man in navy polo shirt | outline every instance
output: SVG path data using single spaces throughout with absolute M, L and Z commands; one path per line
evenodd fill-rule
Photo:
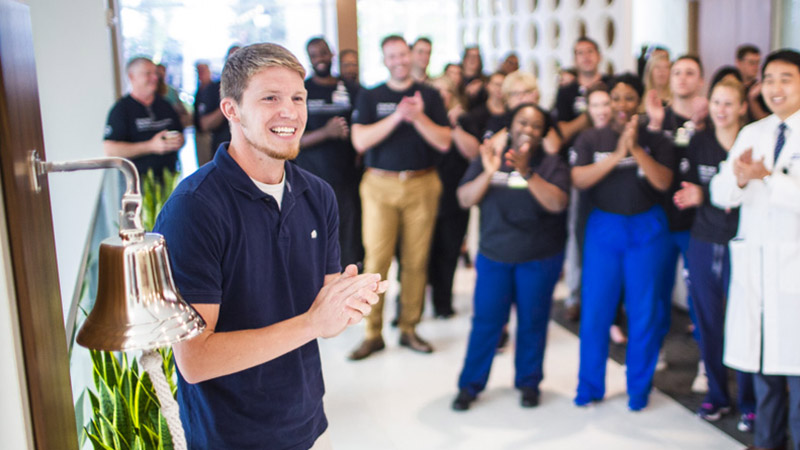
M 150 59 L 143 57 L 135 57 L 129 61 L 126 67 L 131 89 L 130 94 L 121 98 L 114 106 L 109 113 L 105 129 L 103 148 L 106 155 L 131 159 L 143 177 L 152 168 L 156 177 L 161 178 L 164 169 L 177 170 L 178 150 L 184 145 L 183 128 L 178 115 L 169 103 L 157 95 L 158 81 L 156 66 Z
M 451 141 L 449 123 L 441 96 L 434 88 L 415 82 L 411 75 L 411 53 L 408 45 L 402 37 L 393 34 L 382 41 L 383 61 L 390 73 L 390 80 L 372 89 L 360 91 L 353 114 L 352 141 L 356 151 L 363 154 L 366 170 L 360 186 L 363 220 L 362 233 L 365 252 L 364 271 L 380 273 L 385 279 L 399 238 L 401 249 L 400 254 L 401 308 L 398 324 L 401 345 L 422 353 L 431 353 L 433 348 L 416 334 L 415 328 L 421 317 L 427 274 L 428 257 L 442 185 L 435 167 L 443 152 L 448 151 Z M 367 320 L 366 338 L 350 356 L 351 361 L 363 359 L 385 347 L 382 337 L 382 300 Z
M 189 449 L 224 449 L 269 448 L 299 450 L 330 448 L 322 399 L 324 391 L 317 337 L 333 337 L 368 313 L 386 287 L 377 274 L 358 275 L 354 264 L 340 274 L 336 200 L 330 186 L 308 172 L 284 161 L 296 157 L 307 118 L 303 68 L 290 52 L 275 44 L 256 44 L 243 48 L 229 59 L 223 71 L 221 109 L 231 126 L 231 142 L 220 146 L 213 160 L 180 184 L 160 213 L 156 226 L 170 246 L 174 278 L 184 298 L 203 316 L 209 326 L 201 336 L 174 346 L 179 376 L 178 398 Z

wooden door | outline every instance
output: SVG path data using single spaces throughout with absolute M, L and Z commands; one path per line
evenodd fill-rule
M 3 183 L 4 205 L 8 222 L 9 240 L 18 307 L 23 353 L 35 449 L 78 449 L 77 434 L 69 372 L 69 364 L 56 262 L 50 203 L 46 179 L 40 193 L 33 192 L 28 166 L 29 152 L 35 148 L 44 159 L 44 152 L 29 8 L 27 4 L 14 0 L 0 0 L 0 174 Z

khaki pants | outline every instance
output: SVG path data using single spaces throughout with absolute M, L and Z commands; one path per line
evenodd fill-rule
M 437 173 L 433 171 L 415 178 L 403 179 L 380 175 L 367 171 L 364 175 L 360 188 L 363 216 L 364 272 L 379 273 L 385 280 L 394 254 L 398 238 L 401 242 L 400 256 L 401 310 L 397 325 L 402 332 L 413 332 L 421 316 L 427 279 L 427 268 L 431 239 L 435 223 L 442 186 Z M 380 299 L 367 318 L 366 335 L 368 339 L 382 336 L 384 295 Z

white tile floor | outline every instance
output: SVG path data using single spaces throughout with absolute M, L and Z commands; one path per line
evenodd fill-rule
M 456 383 L 465 352 L 470 323 L 472 288 L 474 284 L 474 271 L 460 268 L 457 274 L 455 304 L 458 314 L 455 318 L 444 321 L 426 317 L 418 328 L 419 333 L 434 345 L 436 352 L 431 355 L 421 355 L 397 346 L 398 332 L 387 325 L 394 312 L 390 304 L 385 312 L 387 327 L 383 335 L 388 345 L 385 350 L 361 362 L 347 362 L 346 356 L 363 338 L 363 325 L 350 328 L 337 338 L 320 341 L 327 391 L 325 402 L 334 449 L 341 450 L 512 449 L 517 450 L 534 449 L 740 449 L 742 445 L 703 421 L 662 393 L 653 391 L 648 408 L 638 413 L 628 412 L 624 383 L 624 368 L 612 361 L 608 364 L 607 401 L 588 408 L 576 408 L 572 403 L 577 378 L 578 358 L 578 339 L 557 324 L 550 323 L 541 405 L 536 409 L 524 409 L 519 406 L 517 393 L 513 388 L 513 348 L 496 357 L 487 389 L 469 411 L 457 413 L 450 409 L 450 404 L 457 391 Z M 387 298 L 394 299 L 394 285 Z

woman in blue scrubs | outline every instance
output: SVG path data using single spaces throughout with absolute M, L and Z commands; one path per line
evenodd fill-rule
M 536 407 L 539 402 L 539 384 L 543 377 L 542 366 L 553 291 L 563 264 L 566 229 L 565 209 L 568 203 L 569 168 L 560 157 L 545 153 L 540 144 L 550 127 L 548 114 L 535 104 L 522 104 L 512 111 L 508 147 L 496 149 L 488 140 L 480 147 L 481 157 L 475 160 L 467 171 L 458 190 L 458 197 L 462 208 L 480 205 L 480 229 L 479 252 L 475 264 L 477 275 L 474 297 L 474 315 L 464 366 L 458 382 L 459 392 L 451 407 L 456 410 L 466 410 L 485 387 L 503 327 L 508 319 L 512 302 L 517 307 L 517 327 L 515 363 L 515 387 L 521 391 L 521 406 Z
M 661 135 L 647 131 L 636 114 L 643 90 L 642 82 L 631 73 L 616 76 L 610 85 L 612 120 L 606 128 L 586 130 L 574 143 L 575 159 L 571 172 L 573 185 L 586 191 L 593 206 L 586 227 L 583 267 L 583 310 L 580 331 L 580 359 L 579 380 L 575 405 L 582 406 L 602 400 L 605 394 L 605 378 L 609 341 L 608 331 L 623 293 L 628 319 L 629 340 L 626 354 L 628 405 L 630 410 L 639 411 L 647 405 L 660 344 L 657 305 L 664 288 L 662 272 L 667 269 L 668 233 L 667 219 L 659 203 L 659 196 L 669 188 L 673 177 L 670 144 Z
M 712 85 L 709 105 L 710 117 L 714 126 L 694 135 L 688 147 L 687 156 L 690 165 L 681 189 L 674 194 L 674 202 L 679 209 L 697 208 L 697 213 L 691 232 L 688 248 L 689 289 L 695 305 L 702 358 L 705 364 L 708 381 L 708 392 L 697 412 L 698 416 L 708 421 L 716 421 L 729 412 L 732 404 L 728 386 L 728 371 L 723 362 L 724 323 L 730 278 L 730 258 L 728 242 L 736 236 L 739 220 L 739 208 L 721 209 L 711 204 L 709 190 L 710 179 L 717 174 L 720 163 L 726 160 L 742 126 L 742 120 L 747 112 L 747 100 L 742 83 L 731 74 Z M 738 427 L 741 431 L 752 431 L 755 418 L 755 396 L 753 390 L 753 374 L 737 371 L 738 401 L 740 420 Z

